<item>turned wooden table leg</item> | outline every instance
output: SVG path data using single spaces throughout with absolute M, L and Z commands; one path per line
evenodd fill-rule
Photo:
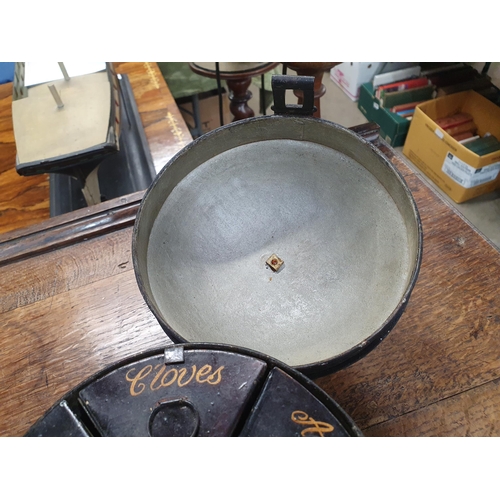
M 247 118 L 254 117 L 255 113 L 247 104 L 253 95 L 248 89 L 251 83 L 251 77 L 247 78 L 237 79 L 228 79 L 226 80 L 229 90 L 230 110 L 234 117 L 233 122 L 236 121 Z
M 326 91 L 326 87 L 322 84 L 322 80 L 324 71 L 320 70 L 321 71 L 300 71 L 299 75 L 304 76 L 312 76 L 315 78 L 314 83 L 314 104 L 317 109 L 313 115 L 314 116 L 319 118 L 321 117 L 320 102 L 320 98 L 324 95 Z M 303 104 L 303 99 L 302 92 L 295 90 L 294 93 L 298 99 L 298 104 Z
M 312 76 L 315 78 L 314 85 L 314 104 L 317 109 L 313 116 L 320 118 L 321 117 L 320 104 L 320 98 L 326 93 L 326 87 L 321 83 L 325 72 L 328 71 L 335 66 L 341 63 L 335 62 L 337 63 L 287 63 L 288 67 L 297 72 L 298 75 L 303 76 Z M 302 104 L 302 96 L 300 91 L 294 91 L 294 93 L 298 98 L 298 104 Z
M 226 82 L 229 90 L 230 110 L 234 118 L 232 122 L 256 116 L 254 112 L 247 103 L 251 99 L 252 94 L 248 89 L 254 76 L 262 75 L 276 67 L 280 63 L 234 63 L 194 62 L 189 64 L 191 69 L 194 73 L 211 78 L 219 78 Z

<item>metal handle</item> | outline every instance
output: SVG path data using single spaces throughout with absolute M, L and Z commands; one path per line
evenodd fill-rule
M 272 87 L 274 104 L 271 108 L 276 115 L 289 115 L 312 116 L 317 109 L 314 105 L 314 77 L 306 76 L 298 76 L 272 75 Z M 285 93 L 287 89 L 303 91 L 303 105 L 294 104 L 285 105 Z

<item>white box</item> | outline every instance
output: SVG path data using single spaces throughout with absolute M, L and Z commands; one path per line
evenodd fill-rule
M 357 101 L 359 97 L 359 93 L 361 85 L 370 82 L 375 75 L 382 69 L 385 63 L 381 62 L 344 62 L 332 68 L 330 72 L 330 77 L 353 101 Z

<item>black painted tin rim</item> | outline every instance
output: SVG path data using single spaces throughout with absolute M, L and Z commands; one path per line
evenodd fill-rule
M 414 198 L 403 176 L 381 151 L 368 141 L 354 132 L 340 125 L 324 119 L 305 116 L 300 116 L 300 120 L 323 123 L 335 129 L 341 129 L 356 138 L 382 160 L 399 180 L 413 211 L 417 230 L 417 252 L 408 284 L 398 304 L 383 324 L 373 333 L 361 342 L 340 354 L 325 360 L 314 363 L 292 366 L 297 370 L 310 377 L 316 378 L 330 374 L 342 369 L 361 359 L 374 349 L 381 341 L 385 339 L 397 323 L 405 310 L 419 275 L 423 251 L 423 233 L 420 215 Z M 137 244 L 138 232 L 141 221 L 141 216 L 150 194 L 154 190 L 164 171 L 173 166 L 179 157 L 189 154 L 192 149 L 210 140 L 222 130 L 243 127 L 249 123 L 264 120 L 276 120 L 283 121 L 297 119 L 297 116 L 277 115 L 270 115 L 240 120 L 220 127 L 201 136 L 190 143 L 173 156 L 156 176 L 153 182 L 147 190 L 140 204 L 134 226 L 132 238 L 132 258 L 136 279 L 142 295 L 147 305 L 167 335 L 176 343 L 187 343 L 187 341 L 167 323 L 146 290 L 142 277 L 139 271 Z

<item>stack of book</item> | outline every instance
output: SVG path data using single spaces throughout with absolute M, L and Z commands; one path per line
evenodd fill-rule
M 477 127 L 475 124 L 471 115 L 467 113 L 456 113 L 451 116 L 435 120 L 436 124 L 459 142 L 463 140 L 468 140 L 475 136 L 477 131 Z
M 379 101 L 381 106 L 402 117 L 411 120 L 416 106 L 421 103 L 431 99 L 435 96 L 435 87 L 431 80 L 425 76 L 421 76 L 421 66 L 414 67 L 374 76 L 373 84 L 375 91 L 374 95 Z
M 447 117 L 435 120 L 436 124 L 455 139 L 458 142 L 462 144 L 468 149 L 480 156 L 485 155 L 500 150 L 500 142 L 496 137 L 489 133 L 484 134 L 482 137 L 477 133 L 477 127 L 471 115 L 467 113 L 457 113 Z

